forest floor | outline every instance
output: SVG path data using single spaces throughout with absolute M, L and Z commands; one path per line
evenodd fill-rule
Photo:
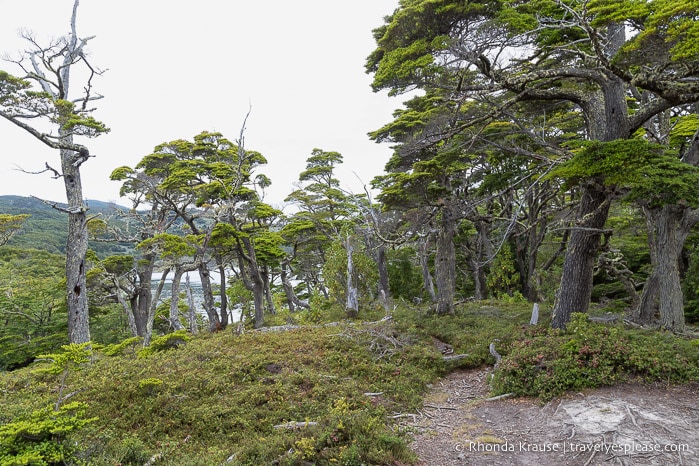
M 570 394 L 544 404 L 538 399 L 515 398 L 488 400 L 491 369 L 456 370 L 432 386 L 421 410 L 414 414 L 398 416 L 402 426 L 412 432 L 415 438 L 412 447 L 419 457 L 419 466 L 484 465 L 533 465 L 538 466 L 561 465 L 686 465 L 699 464 L 699 384 L 676 385 L 650 384 L 636 382 Z

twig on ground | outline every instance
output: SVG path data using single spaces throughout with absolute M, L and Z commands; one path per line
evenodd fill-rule
M 514 396 L 514 393 L 507 393 L 505 394 L 504 394 L 488 398 L 484 399 L 484 401 L 495 401 L 505 399 Z

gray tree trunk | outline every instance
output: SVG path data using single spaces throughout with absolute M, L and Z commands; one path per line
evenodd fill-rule
M 379 300 L 387 313 L 390 309 L 390 297 L 391 299 L 389 281 L 388 266 L 385 246 L 381 243 L 377 249 L 377 266 L 379 275 L 378 292 Z
M 673 204 L 657 208 L 644 208 L 648 227 L 648 238 L 651 255 L 652 270 L 643 290 L 640 304 L 634 311 L 631 316 L 632 321 L 643 325 L 652 324 L 657 316 L 662 327 L 668 330 L 680 333 L 685 331 L 684 304 L 684 298 L 681 286 L 680 263 L 682 251 L 687 237 L 692 229 L 699 221 L 699 210 Z
M 212 332 L 219 330 L 221 325 L 220 319 L 216 311 L 211 282 L 210 272 L 208 266 L 203 259 L 197 270 L 200 278 L 202 289 L 203 301 L 202 305 L 207 315 L 209 322 L 209 330 Z
M 189 331 L 194 335 L 198 334 L 198 327 L 196 315 L 196 308 L 191 287 L 190 283 L 189 274 L 185 274 L 185 290 L 189 309 L 188 311 L 188 315 Z
M 430 302 L 434 303 L 438 302 L 433 279 L 429 265 L 429 241 L 427 237 L 418 243 L 418 252 L 423 281 L 423 288 L 430 298 Z
M 185 329 L 179 319 L 180 310 L 179 309 L 179 303 L 180 285 L 184 270 L 176 266 L 171 286 L 171 299 L 169 313 L 169 320 L 171 328 L 176 331 Z
M 226 287 L 227 285 L 226 280 L 225 267 L 220 257 L 218 259 L 219 264 L 218 266 L 220 277 L 220 324 L 221 330 L 225 330 L 229 323 L 228 306 L 228 301 L 226 291 Z
M 563 266 L 562 276 L 555 306 L 551 325 L 555 328 L 564 328 L 570 319 L 573 313 L 584 313 L 588 311 L 591 296 L 595 263 L 600 244 L 601 233 L 607 220 L 610 204 L 610 195 L 603 188 L 589 184 L 584 189 L 577 216 L 578 221 L 571 233 Z
M 281 279 L 283 288 L 287 299 L 287 303 L 291 312 L 295 311 L 297 307 L 301 307 L 305 309 L 310 309 L 309 305 L 298 298 L 289 279 L 288 272 L 289 274 L 289 259 L 285 258 L 282 262 L 281 267 Z
M 437 302 L 436 313 L 439 315 L 454 314 L 455 278 L 455 254 L 454 239 L 456 227 L 456 218 L 450 207 L 444 206 L 442 209 L 442 217 L 440 229 L 437 235 L 435 261 L 435 274 L 437 290 Z
M 552 328 L 564 328 L 573 313 L 587 313 L 591 296 L 595 263 L 614 191 L 606 188 L 600 180 L 590 180 L 582 189 L 581 200 L 577 210 L 576 222 L 570 235 L 563 266 L 560 286 L 553 311 Z M 580 103 L 584 113 L 590 139 L 606 142 L 629 137 L 631 132 L 626 96 L 626 86 L 619 78 L 606 73 L 597 80 L 601 90 L 590 92 L 588 98 Z M 624 25 L 612 23 L 607 29 L 609 40 L 606 51 L 612 57 L 624 43 Z
M 68 206 L 68 231 L 66 249 L 66 282 L 68 313 L 68 324 L 69 342 L 74 343 L 84 343 L 90 341 L 88 300 L 86 280 L 86 255 L 88 247 L 87 215 L 86 217 L 87 207 L 83 200 L 81 179 L 79 165 L 75 166 L 75 152 L 63 148 L 60 152 L 62 171 Z M 72 144 L 72 136 L 65 135 L 61 138 Z
M 349 235 L 348 234 L 345 241 L 345 247 L 347 254 L 347 286 L 346 309 L 348 317 L 355 318 L 358 316 L 358 291 L 356 285 L 354 285 L 353 249 Z

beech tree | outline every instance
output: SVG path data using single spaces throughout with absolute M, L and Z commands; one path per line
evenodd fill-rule
M 651 118 L 663 111 L 699 99 L 696 44 L 696 1 L 664 0 L 640 2 L 574 1 L 553 0 L 460 2 L 451 0 L 403 0 L 394 14 L 386 18 L 386 24 L 375 30 L 377 49 L 368 57 L 367 70 L 374 75 L 373 87 L 396 94 L 413 89 L 424 89 L 441 99 L 430 113 L 423 112 L 422 130 L 412 135 L 413 154 L 422 149 L 438 148 L 447 141 L 470 132 L 477 135 L 482 127 L 503 116 L 518 123 L 517 104 L 529 102 L 567 103 L 586 123 L 578 138 L 605 143 L 628 139 Z M 552 323 L 554 327 L 564 327 L 573 312 L 586 312 L 589 305 L 594 267 L 611 202 L 618 194 L 617 188 L 598 176 L 579 178 L 580 200 L 568 241 Z M 530 130 L 530 136 L 547 149 L 552 160 L 569 158 L 574 155 Z
M 12 215 L 8 214 L 0 214 L 0 246 L 5 245 L 22 227 L 25 221 L 30 216 L 27 214 Z
M 88 59 L 84 48 L 93 37 L 79 37 L 77 30 L 77 13 L 80 0 L 74 0 L 69 35 L 52 40 L 47 46 L 42 46 L 32 34 L 23 33 L 23 38 L 29 42 L 29 48 L 17 59 L 12 61 L 24 74 L 18 78 L 4 71 L 0 71 L 0 116 L 33 136 L 42 143 L 60 152 L 60 168 L 54 168 L 48 163 L 43 171 L 63 179 L 68 206 L 53 206 L 68 215 L 68 234 L 66 250 L 66 284 L 68 308 L 68 328 L 69 338 L 72 343 L 83 343 L 90 340 L 88 305 L 86 282 L 86 254 L 88 245 L 87 222 L 87 207 L 83 195 L 80 168 L 91 156 L 88 147 L 75 141 L 75 137 L 95 137 L 109 130 L 104 125 L 92 117 L 92 101 L 102 97 L 93 90 L 93 79 L 101 73 Z M 80 93 L 73 93 L 72 74 L 79 69 L 86 78 L 82 84 Z M 55 129 L 55 133 L 46 132 L 41 122 L 47 122 Z
M 230 249 L 230 245 L 221 239 L 223 232 L 235 242 L 236 258 L 240 259 L 239 267 L 255 282 L 257 325 L 261 325 L 265 287 L 262 268 L 256 257 L 254 231 L 269 227 L 267 220 L 275 217 L 280 213 L 261 201 L 255 189 L 257 185 L 268 186 L 269 180 L 263 175 L 252 176 L 256 167 L 267 162 L 259 152 L 243 150 L 242 146 L 226 139 L 220 133 L 204 131 L 191 140 L 176 140 L 156 146 L 153 153 L 146 156 L 133 168 L 122 166 L 113 172 L 112 179 L 123 181 L 128 192 L 137 193 L 147 203 L 154 203 L 166 209 L 182 221 L 192 235 L 199 237 L 199 241 L 190 243 L 195 245 L 198 268 L 203 294 L 203 306 L 209 321 L 210 330 L 220 330 L 228 325 L 228 315 L 224 300 L 220 309 L 216 309 L 210 273 L 210 262 L 217 262 L 218 269 L 223 271 L 222 253 L 215 248 L 221 247 Z M 220 279 L 224 286 L 225 275 Z

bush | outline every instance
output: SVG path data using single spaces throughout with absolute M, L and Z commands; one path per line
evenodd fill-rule
M 39 465 L 58 464 L 68 464 L 70 460 L 75 458 L 76 447 L 65 441 L 68 434 L 88 424 L 97 420 L 97 418 L 84 419 L 83 415 L 86 408 L 85 404 L 76 402 L 63 405 L 57 410 L 50 406 L 33 412 L 29 418 L 17 420 L 0 426 L 0 465 L 22 465 L 35 464 Z
M 695 379 L 699 373 L 697 369 L 697 348 L 690 343 L 670 335 L 626 330 L 619 326 L 610 326 L 588 322 L 587 314 L 574 314 L 565 331 L 544 327 L 530 327 L 524 330 L 522 337 L 512 343 L 508 354 L 503 357 L 495 374 L 494 385 L 496 393 L 513 393 L 517 395 L 537 396 L 546 401 L 567 391 L 615 384 L 635 376 L 650 380 L 681 382 Z

